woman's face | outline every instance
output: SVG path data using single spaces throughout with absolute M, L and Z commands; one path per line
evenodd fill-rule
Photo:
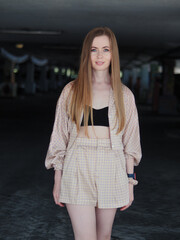
M 91 62 L 93 70 L 99 71 L 103 71 L 109 69 L 109 68 L 111 61 L 111 56 L 110 41 L 108 37 L 109 36 L 103 35 L 101 36 L 95 37 L 92 43 L 91 50 Z

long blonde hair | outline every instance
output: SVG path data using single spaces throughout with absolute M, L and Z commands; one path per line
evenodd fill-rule
M 111 79 L 111 85 L 113 90 L 116 110 L 116 125 L 118 119 L 118 125 L 117 134 L 120 133 L 124 126 L 125 122 L 125 115 L 124 104 L 123 99 L 122 86 L 120 78 L 120 73 L 119 52 L 118 47 L 115 35 L 109 28 L 105 27 L 99 27 L 91 30 L 86 36 L 83 43 L 80 62 L 80 66 L 78 76 L 74 83 L 72 87 L 70 104 L 69 111 L 70 116 L 71 120 L 75 122 L 77 127 L 77 131 L 81 130 L 80 129 L 81 112 L 84 111 L 84 117 L 85 135 L 88 136 L 88 130 L 87 130 L 89 114 L 90 113 L 92 125 L 93 123 L 92 98 L 92 70 L 90 54 L 91 52 L 92 43 L 95 37 L 104 35 L 108 37 L 110 41 L 111 55 L 112 55 L 110 69 L 109 68 Z

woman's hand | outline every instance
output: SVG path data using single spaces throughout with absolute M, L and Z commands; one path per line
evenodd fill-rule
M 120 211 L 124 211 L 125 210 L 129 207 L 130 207 L 132 203 L 134 200 L 134 185 L 130 183 L 129 184 L 129 201 L 128 205 L 124 206 L 125 207 L 120 208 Z
M 53 195 L 55 203 L 60 206 L 63 207 L 64 207 L 64 204 L 60 203 L 59 200 L 60 191 L 61 181 L 61 170 L 57 170 L 55 171 L 54 180 Z

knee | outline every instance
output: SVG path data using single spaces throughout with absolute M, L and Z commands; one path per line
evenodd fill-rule
M 101 240 L 110 240 L 111 238 L 111 233 L 100 233 L 99 235 L 98 233 L 98 238 L 96 239 Z
M 76 233 L 75 236 L 75 240 L 97 240 L 97 238 L 95 234 L 81 234 L 83 233 L 79 234 Z

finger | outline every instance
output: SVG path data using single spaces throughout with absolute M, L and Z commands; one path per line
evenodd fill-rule
M 58 204 L 62 207 L 66 206 L 62 203 L 60 203 Z
M 54 200 L 57 205 L 59 203 L 58 198 L 58 196 L 56 195 L 54 195 Z
M 64 207 L 64 204 L 60 203 L 58 199 L 60 198 L 56 195 L 55 194 L 54 199 L 55 203 L 60 206 L 63 207 Z
M 127 207 L 128 209 L 131 204 L 129 202 L 129 204 L 119 209 L 121 210 L 119 211 L 123 211 L 127 209 Z
M 129 205 L 127 205 L 121 208 L 120 207 L 120 211 L 123 211 L 128 208 Z
M 59 202 L 58 202 L 55 204 L 61 206 L 59 207 L 64 207 L 64 204 L 63 204 Z
M 124 207 L 119 209 L 121 210 L 119 211 L 123 211 L 127 209 L 129 207 Z
M 129 203 L 131 206 L 133 202 L 133 201 L 132 199 Z

